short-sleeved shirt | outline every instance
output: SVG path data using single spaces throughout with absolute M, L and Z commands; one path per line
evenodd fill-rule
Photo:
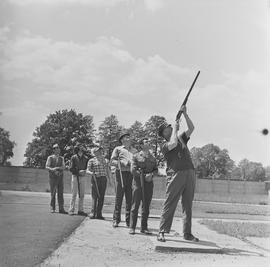
M 146 155 L 143 151 L 141 151 L 133 155 L 131 166 L 131 171 L 134 176 L 136 176 L 140 173 L 137 172 L 141 169 L 144 173 L 145 174 L 151 173 L 158 170 L 157 163 L 155 157 L 151 154 Z
M 46 167 L 54 168 L 57 167 L 63 167 L 64 165 L 64 158 L 61 156 L 60 156 L 53 155 L 49 156 L 46 163 Z M 58 170 L 57 172 L 49 171 L 49 177 L 51 178 L 60 177 L 58 176 L 63 176 L 63 170 Z
M 97 176 L 95 177 L 107 177 L 108 163 L 104 157 L 98 159 L 96 156 L 88 161 L 88 165 L 87 169 L 92 172 Z
M 193 165 L 189 150 L 187 146 L 188 145 L 184 146 L 183 145 L 179 140 L 177 145 L 174 149 L 170 150 L 168 148 L 168 142 L 165 143 L 162 147 L 162 152 L 164 156 L 167 163 L 167 167 L 166 171 L 168 175 L 169 174 L 177 172 L 183 170 L 194 169 L 194 165 Z M 188 137 L 187 136 L 185 132 L 180 136 L 185 144 L 187 144 L 190 138 Z
M 87 164 L 88 160 L 86 156 L 82 155 L 81 157 L 78 155 L 76 154 L 72 156 L 70 162 L 70 170 L 73 175 L 79 175 L 79 171 L 82 170 L 86 170 L 87 168 Z

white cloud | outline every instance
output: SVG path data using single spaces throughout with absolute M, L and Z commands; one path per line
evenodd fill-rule
M 6 119 L 9 123 L 21 121 L 18 127 L 14 124 L 12 130 L 21 133 L 22 122 L 32 114 L 35 122 L 40 122 L 47 114 L 63 108 L 74 108 L 78 111 L 87 114 L 93 114 L 98 124 L 104 117 L 113 113 L 119 117 L 120 122 L 127 126 L 136 120 L 144 121 L 154 114 L 164 115 L 168 120 L 173 120 L 177 109 L 183 99 L 196 71 L 171 64 L 159 55 L 155 55 L 144 59 L 134 57 L 126 50 L 123 41 L 113 37 L 100 37 L 96 41 L 82 44 L 73 42 L 55 41 L 51 39 L 25 33 L 12 40 L 7 39 L 9 31 L 5 29 L 0 31 L 0 40 L 3 55 L 0 59 L 1 95 L 0 102 L 3 113 L 2 119 Z M 203 71 L 195 87 L 188 105 L 196 126 L 192 145 L 202 145 L 212 142 L 229 149 L 238 160 L 244 157 L 259 161 L 266 162 L 267 153 L 264 149 L 270 141 L 261 141 L 258 131 L 263 127 L 267 127 L 267 116 L 270 112 L 268 103 L 269 95 L 269 79 L 266 75 L 251 70 L 244 74 L 226 73 L 222 74 L 223 83 L 202 85 L 204 77 Z M 23 134 L 30 136 L 35 126 L 29 122 L 29 128 L 26 127 Z M 20 144 L 18 149 L 25 150 L 24 144 Z
M 129 2 L 129 0 L 9 0 L 11 3 L 19 5 L 39 4 L 53 5 L 57 5 L 59 4 L 61 5 L 66 4 L 64 5 L 73 4 L 86 5 L 96 7 L 111 7 L 121 3 Z
M 144 0 L 145 7 L 149 10 L 153 12 L 154 12 L 162 8 L 163 8 L 164 4 L 165 4 L 164 1 L 165 0 Z

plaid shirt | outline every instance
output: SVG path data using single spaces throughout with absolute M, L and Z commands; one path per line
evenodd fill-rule
M 105 161 L 107 160 L 103 157 L 100 159 L 99 160 L 96 156 L 88 161 L 88 165 L 87 169 L 92 172 L 97 176 L 95 177 L 105 177 L 103 176 L 107 177 L 108 173 L 107 171 L 108 169 L 108 162 Z

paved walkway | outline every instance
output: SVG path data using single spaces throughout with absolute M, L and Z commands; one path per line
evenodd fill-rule
M 186 266 L 190 267 L 205 266 L 209 267 L 238 266 L 252 267 L 255 266 L 270 266 L 270 247 L 264 248 L 257 246 L 250 242 L 247 243 L 235 238 L 226 235 L 222 235 L 210 230 L 205 226 L 200 224 L 198 219 L 193 220 L 194 235 L 200 238 L 200 243 L 195 243 L 184 241 L 178 232 L 181 230 L 181 218 L 175 218 L 173 226 L 173 231 L 167 237 L 167 242 L 163 243 L 155 241 L 159 222 L 157 219 L 150 219 L 149 225 L 155 235 L 147 236 L 140 234 L 138 228 L 136 235 L 130 236 L 126 227 L 120 224 L 120 228 L 112 229 L 111 214 L 106 214 L 107 221 L 91 220 L 87 217 L 78 229 L 40 266 L 44 267 L 53 266 L 75 267 L 92 266 L 90 267 L 109 266 L 156 266 Z M 265 245 L 265 241 L 261 243 Z

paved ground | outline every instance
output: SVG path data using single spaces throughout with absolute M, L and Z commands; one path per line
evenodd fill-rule
M 77 216 L 71 217 L 66 215 L 54 214 L 50 214 L 48 211 L 48 200 L 46 205 L 39 205 L 39 197 L 28 197 L 28 204 L 21 204 L 16 197 L 5 197 L 4 195 L 0 196 L 0 263 L 0 267 L 29 267 L 38 264 L 57 248 L 64 240 L 67 237 L 79 226 L 83 219 L 81 216 Z
M 206 266 L 211 266 L 218 260 L 220 267 L 230 263 L 236 263 L 240 266 L 248 265 L 251 261 L 259 267 L 268 262 L 268 251 L 265 249 L 268 239 L 250 239 L 250 244 L 242 243 L 236 246 L 228 246 L 231 241 L 224 237 L 216 236 L 216 242 L 212 236 L 214 232 L 199 224 L 198 220 L 194 219 L 194 228 L 203 241 L 197 248 L 193 247 L 193 253 L 186 251 L 187 246 L 175 231 L 172 232 L 171 241 L 165 244 L 170 250 L 156 248 L 155 237 L 146 237 L 141 235 L 129 236 L 126 228 L 122 227 L 116 230 L 112 230 L 111 223 L 113 198 L 107 197 L 105 203 L 104 211 L 107 212 L 107 221 L 103 222 L 86 219 L 71 237 L 53 254 L 54 256 L 45 262 L 45 266 L 82 266 L 89 266 L 90 261 L 92 266 L 121 266 L 126 262 L 132 266 L 178 266 L 180 262 L 186 263 L 190 262 L 189 266 L 198 266 L 199 260 L 205 261 Z M 0 195 L 0 240 L 0 266 L 34 266 L 39 263 L 51 253 L 66 239 L 81 222 L 83 218 L 79 216 L 68 216 L 48 213 L 49 193 L 15 192 L 2 191 Z M 194 202 L 194 218 L 224 218 L 231 219 L 240 218 L 251 221 L 262 221 L 269 222 L 269 211 L 267 206 L 255 205 L 234 205 L 223 203 Z M 162 202 L 156 199 L 150 214 L 160 215 L 159 209 Z M 90 211 L 90 196 L 87 194 L 85 203 L 87 213 Z M 151 226 L 155 232 L 158 225 L 158 219 L 151 219 Z M 180 231 L 181 224 L 178 218 L 175 222 L 174 230 Z M 66 210 L 70 199 L 69 194 L 65 196 Z M 80 265 L 75 262 L 80 259 Z M 70 254 L 75 256 L 71 259 Z
M 200 243 L 185 242 L 175 229 L 181 229 L 181 220 L 178 218 L 174 220 L 173 230 L 167 237 L 167 242 L 163 243 L 156 241 L 156 237 L 159 221 L 151 219 L 149 223 L 154 234 L 153 236 L 145 236 L 139 233 L 138 229 L 136 236 L 129 236 L 127 228 L 123 225 L 116 229 L 111 228 L 110 214 L 107 221 L 90 220 L 88 217 L 82 224 L 61 247 L 54 252 L 50 258 L 43 262 L 42 267 L 53 267 L 60 266 L 69 267 L 78 266 L 82 267 L 87 266 L 99 267 L 112 266 L 172 266 L 187 266 L 191 267 L 200 266 L 230 266 L 249 267 L 258 266 L 269 266 L 270 252 L 265 249 L 226 235 L 221 235 L 198 223 L 198 219 L 193 219 L 193 224 L 194 234 L 200 237 Z

